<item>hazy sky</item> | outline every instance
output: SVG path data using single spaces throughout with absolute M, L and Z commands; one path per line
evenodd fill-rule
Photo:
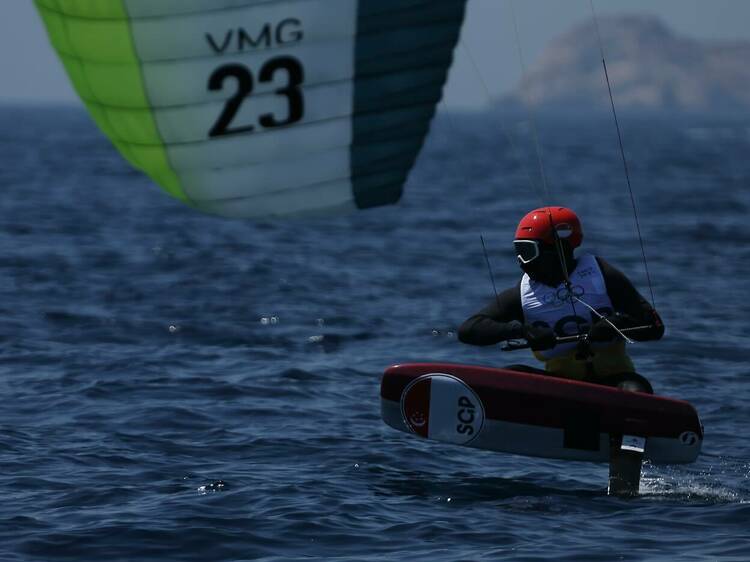
M 483 81 L 492 96 L 510 90 L 518 81 L 521 71 L 513 29 L 511 0 L 469 0 L 468 14 L 456 60 L 445 95 L 446 106 L 472 108 L 487 104 L 488 98 Z M 50 46 L 31 0 L 0 0 L 0 100 L 22 100 L 34 102 L 55 102 L 78 103 L 65 75 Z M 636 12 L 658 15 L 677 33 L 705 39 L 750 39 L 750 0 L 593 0 L 598 14 Z M 549 40 L 566 31 L 573 25 L 591 17 L 590 0 L 514 0 L 524 60 L 529 67 Z M 475 70 L 472 58 L 478 68 L 481 78 Z

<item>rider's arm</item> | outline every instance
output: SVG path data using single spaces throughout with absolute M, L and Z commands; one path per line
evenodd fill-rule
M 653 326 L 652 330 L 647 330 L 629 335 L 632 339 L 639 341 L 658 340 L 663 336 L 664 326 L 660 317 L 648 301 L 641 296 L 624 274 L 601 258 L 597 257 L 597 261 L 603 274 L 608 294 L 616 313 L 627 316 L 627 321 L 621 324 L 617 323 L 620 328 L 643 325 Z
M 469 344 L 483 346 L 492 345 L 506 340 L 524 337 L 523 325 L 524 319 L 521 305 L 520 288 L 517 286 L 500 293 L 484 308 L 463 322 L 458 331 L 458 337 L 461 342 Z

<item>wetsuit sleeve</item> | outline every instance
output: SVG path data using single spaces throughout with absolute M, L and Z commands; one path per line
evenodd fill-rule
M 503 291 L 484 308 L 463 322 L 458 331 L 458 339 L 464 343 L 481 346 L 487 346 L 511 339 L 523 338 L 523 325 L 524 321 L 520 295 L 520 286 Z
M 651 305 L 635 288 L 630 281 L 624 274 L 601 258 L 597 257 L 597 261 L 604 277 L 607 291 L 616 313 L 624 316 L 622 322 L 615 322 L 620 328 L 644 325 L 652 325 L 653 329 L 628 335 L 633 339 L 639 341 L 658 340 L 663 336 L 664 326 L 660 317 Z

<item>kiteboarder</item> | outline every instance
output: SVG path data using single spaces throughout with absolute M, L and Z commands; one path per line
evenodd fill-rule
M 634 390 L 653 392 L 646 379 L 637 374 L 625 347 L 626 337 L 638 341 L 659 340 L 664 332 L 663 323 L 655 310 L 638 292 L 625 275 L 600 257 L 589 254 L 574 256 L 574 250 L 582 244 L 583 233 L 579 217 L 567 207 L 550 206 L 533 210 L 521 219 L 515 234 L 514 245 L 523 276 L 516 286 L 499 293 L 487 306 L 466 320 L 460 327 L 458 333 L 459 340 L 468 344 L 486 346 L 509 340 L 526 339 L 536 358 L 545 363 L 545 370 L 515 364 L 511 369 L 552 375 L 621 387 L 635 384 Z M 558 337 L 579 336 L 578 341 L 559 343 Z M 645 328 L 628 332 L 628 336 L 621 330 L 638 326 Z

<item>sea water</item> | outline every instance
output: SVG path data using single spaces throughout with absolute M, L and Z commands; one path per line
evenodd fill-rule
M 640 498 L 627 500 L 606 496 L 607 466 L 526 458 L 428 442 L 390 429 L 380 420 L 379 383 L 383 368 L 401 361 L 436 361 L 494 365 L 534 361 L 528 354 L 464 346 L 456 340 L 456 326 L 491 299 L 493 291 L 479 237 L 484 237 L 498 290 L 514 285 L 520 278 L 511 243 L 517 219 L 543 202 L 571 206 L 583 217 L 586 248 L 619 267 L 651 300 L 614 125 L 608 120 L 538 118 L 543 179 L 529 123 L 510 115 L 440 114 L 398 205 L 331 219 L 255 223 L 204 216 L 169 198 L 126 165 L 80 109 L 5 108 L 0 111 L 0 491 L 0 559 L 4 561 L 280 560 L 750 560 L 750 429 L 748 347 L 750 252 L 750 130 L 747 123 L 676 118 L 661 122 L 622 117 L 623 136 L 656 303 L 668 329 L 663 341 L 631 346 L 634 361 L 660 394 L 693 402 L 705 425 L 704 452 L 692 466 L 644 466 Z

